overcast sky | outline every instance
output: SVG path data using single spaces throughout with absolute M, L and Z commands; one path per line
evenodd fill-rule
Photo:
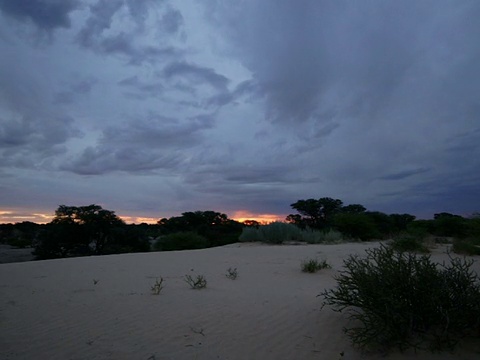
M 59 205 L 81 206 L 94 203 L 134 220 L 175 216 L 186 211 L 215 210 L 236 218 L 272 214 L 284 217 L 293 211 L 289 205 L 300 199 L 330 197 L 388 213 L 409 213 L 425 218 L 442 211 L 466 215 L 480 210 L 480 0 L 401 0 L 330 1 L 308 0 L 179 1 L 157 0 L 0 0 L 0 222 L 42 221 L 42 215 L 52 215 Z

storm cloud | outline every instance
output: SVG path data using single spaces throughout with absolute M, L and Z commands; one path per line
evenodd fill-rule
M 0 1 L 0 173 L 2 196 L 0 206 L 13 213 L 25 213 L 30 208 L 51 213 L 59 203 L 83 206 L 85 198 L 127 216 L 162 217 L 199 209 L 211 209 L 229 213 L 278 214 L 280 218 L 291 212 L 289 204 L 303 198 L 336 197 L 347 203 L 361 203 L 371 210 L 411 213 L 425 218 L 443 210 L 464 215 L 480 210 L 480 41 L 480 5 L 476 0 L 369 1 L 365 2 L 277 0 L 230 2 L 212 0 L 188 3 L 150 0 Z M 47 43 L 38 43 L 35 30 L 52 35 Z

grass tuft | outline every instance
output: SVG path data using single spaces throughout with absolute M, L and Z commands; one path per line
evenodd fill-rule
M 189 284 L 192 289 L 202 289 L 207 287 L 207 281 L 204 275 L 198 275 L 194 278 L 190 275 L 185 275 L 184 280 Z
M 225 276 L 230 279 L 233 280 L 237 279 L 238 275 L 238 273 L 237 268 L 228 268 Z
M 326 260 L 318 261 L 320 260 L 314 259 L 310 259 L 303 261 L 301 264 L 301 268 L 302 272 L 315 273 L 320 270 L 325 269 L 330 269 L 331 265 L 328 264 Z
M 155 283 L 151 288 L 152 293 L 155 295 L 159 295 L 161 291 L 164 287 L 164 283 L 163 285 L 164 280 L 161 276 L 160 278 L 157 278 Z

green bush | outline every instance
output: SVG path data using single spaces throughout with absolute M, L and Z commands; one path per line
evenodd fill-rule
M 410 252 L 427 253 L 431 252 L 425 244 L 424 239 L 418 237 L 407 233 L 405 233 L 395 237 L 390 243 L 390 247 L 397 251 L 404 252 Z
M 263 242 L 275 244 L 280 244 L 286 241 L 301 241 L 301 230 L 296 226 L 292 224 L 285 223 L 279 222 L 273 222 L 271 223 L 257 228 L 247 227 L 244 228 L 239 238 L 239 241 L 246 242 L 246 241 L 255 242 Z
M 208 240 L 204 237 L 194 232 L 180 232 L 162 236 L 159 240 L 157 240 L 153 246 L 154 250 L 161 251 L 183 250 L 194 249 L 200 249 L 208 247 Z
M 324 260 L 320 261 L 316 259 L 310 259 L 303 261 L 301 264 L 301 269 L 303 272 L 314 273 L 315 273 L 320 270 L 325 269 L 329 269 L 332 267 L 326 262 L 328 261 Z
M 302 240 L 310 244 L 328 244 L 339 243 L 343 241 L 343 235 L 338 231 L 331 229 L 327 231 L 316 230 L 308 228 L 302 231 Z
M 295 225 L 289 223 L 275 222 L 270 224 L 256 227 L 244 227 L 242 233 L 239 238 L 239 241 L 244 242 L 263 242 L 267 243 L 280 244 L 287 241 L 293 241 L 306 242 L 311 244 L 324 243 L 332 243 L 339 242 L 344 239 L 340 232 L 334 230 L 330 230 L 326 232 L 310 228 L 302 229 Z
M 368 241 L 376 238 L 377 239 L 381 237 L 380 233 L 377 229 L 374 221 L 371 217 L 366 214 L 362 213 L 340 213 L 335 216 L 335 228 L 339 231 L 345 236 L 353 240 Z
M 452 349 L 460 338 L 467 336 L 480 336 L 480 288 L 478 275 L 470 269 L 473 261 L 450 258 L 450 264 L 439 265 L 432 262 L 429 255 L 418 256 L 412 253 L 398 252 L 383 245 L 379 248 L 366 250 L 366 258 L 350 255 L 344 262 L 345 269 L 337 277 L 337 288 L 323 291 L 323 305 L 331 305 L 335 311 L 346 311 L 355 325 L 345 330 L 355 345 L 365 349 L 375 349 L 384 351 L 394 348 L 404 350 L 409 347 L 426 348 L 433 350 Z
M 458 254 L 473 255 L 480 255 L 480 239 L 476 238 L 467 238 L 465 239 L 454 239 L 452 247 L 452 251 Z

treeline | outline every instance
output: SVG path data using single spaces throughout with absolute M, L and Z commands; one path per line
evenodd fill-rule
M 8 244 L 17 247 L 33 247 L 36 259 L 48 259 L 79 256 L 99 255 L 150 251 L 152 248 L 156 250 L 179 250 L 212 247 L 232 243 L 237 241 L 244 225 L 227 217 L 227 215 L 211 211 L 184 212 L 181 216 L 160 219 L 157 224 L 127 224 L 112 211 L 104 209 L 100 206 L 92 204 L 78 207 L 61 205 L 55 212 L 55 216 L 50 223 L 41 225 L 30 222 L 25 222 L 13 224 L 0 224 L 0 243 Z
M 325 239 L 335 233 L 346 239 L 364 241 L 376 239 L 387 239 L 405 233 L 422 238 L 428 234 L 441 237 L 470 238 L 480 239 L 480 218 L 478 214 L 468 218 L 453 214 L 445 213 L 435 214 L 433 220 L 416 220 L 415 216 L 408 214 L 387 214 L 376 211 L 368 211 L 364 206 L 357 204 L 344 205 L 341 200 L 326 197 L 318 199 L 299 200 L 290 205 L 297 213 L 286 216 L 285 223 L 270 225 L 263 225 L 254 220 L 248 220 L 242 223 L 229 219 L 227 215 L 213 211 L 202 211 L 186 212 L 174 217 L 160 219 L 156 224 L 127 224 L 112 211 L 93 204 L 79 207 L 61 205 L 55 212 L 55 216 L 50 223 L 41 225 L 30 222 L 24 222 L 13 224 L 0 224 L 0 243 L 8 244 L 16 247 L 34 247 L 33 252 L 37 259 L 48 259 L 66 257 L 137 252 L 197 249 L 223 245 L 236 242 L 240 239 L 244 241 L 266 241 L 278 243 L 289 237 L 296 241 L 299 233 L 312 239 Z M 268 227 L 271 235 L 260 237 L 250 235 L 264 233 Z
M 287 215 L 286 222 L 293 224 L 302 229 L 307 228 L 321 230 L 325 232 L 332 230 L 338 231 L 346 237 L 363 241 L 378 239 L 387 239 L 405 232 L 422 237 L 428 234 L 438 236 L 463 238 L 471 236 L 480 236 L 480 214 L 474 214 L 468 218 L 444 212 L 434 214 L 434 218 L 430 220 L 416 220 L 416 216 L 409 214 L 387 214 L 376 211 L 368 211 L 363 205 L 357 204 L 344 205 L 341 200 L 326 197 L 318 199 L 300 200 L 290 205 L 299 213 Z

